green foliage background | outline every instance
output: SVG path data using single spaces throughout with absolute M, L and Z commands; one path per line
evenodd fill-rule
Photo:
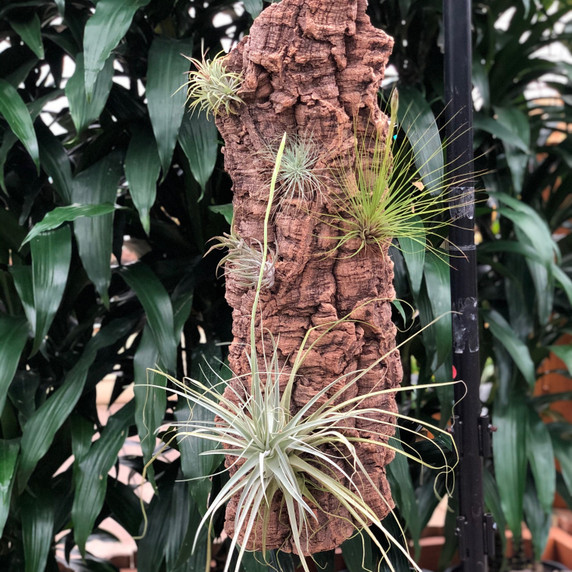
M 221 281 L 215 280 L 216 252 L 203 259 L 208 239 L 228 229 L 230 182 L 222 168 L 219 137 L 212 123 L 184 112 L 184 91 L 176 93 L 190 64 L 180 54 L 199 56 L 202 42 L 216 54 L 223 40 L 237 41 L 262 7 L 262 0 L 234 1 L 156 0 L 15 0 L 0 5 L 0 496 L 0 568 L 11 572 L 57 571 L 57 561 L 71 556 L 86 570 L 114 570 L 89 555 L 85 546 L 104 518 L 111 516 L 135 537 L 143 530 L 136 484 L 156 447 L 155 428 L 163 422 L 187 417 L 186 404 L 167 400 L 163 391 L 147 388 L 146 368 L 156 364 L 175 375 L 210 376 L 201 356 L 216 369 L 225 353 L 217 343 L 230 340 L 230 317 Z M 571 65 L 548 59 L 540 50 L 558 41 L 570 47 L 571 28 L 559 22 L 569 7 L 559 0 L 474 1 L 474 84 L 479 93 L 475 137 L 477 166 L 490 172 L 484 178 L 489 200 L 479 204 L 479 279 L 484 379 L 491 389 L 487 402 L 496 428 L 494 458 L 486 462 L 485 498 L 499 525 L 518 535 L 523 518 L 532 530 L 537 557 L 545 543 L 555 489 L 572 504 L 571 425 L 553 416 L 547 425 L 540 420 L 552 398 L 532 396 L 538 366 L 570 329 L 572 289 L 571 179 L 572 149 L 567 131 L 572 120 Z M 215 471 L 221 459 L 197 458 L 201 444 L 189 439 L 170 444 L 178 453 L 155 461 L 147 475 L 155 490 L 147 505 L 149 528 L 138 544 L 140 572 L 180 572 L 202 568 L 207 548 L 206 537 L 191 554 L 192 540 L 211 487 L 221 483 L 200 478 Z M 371 0 L 369 10 L 374 22 L 396 38 L 393 62 L 404 108 L 410 107 L 420 119 L 439 116 L 443 108 L 441 1 Z M 448 267 L 433 255 L 404 257 L 394 249 L 398 297 L 411 300 L 419 312 L 412 331 L 449 308 Z M 436 503 L 431 478 L 399 459 L 389 468 L 399 515 L 415 544 Z M 407 382 L 450 378 L 450 329 L 444 320 L 403 349 Z M 111 402 L 134 380 L 136 397 L 103 424 L 96 407 L 96 384 L 112 371 L 116 375 Z M 401 407 L 421 417 L 450 412 L 450 394 L 413 392 Z M 362 570 L 362 545 L 352 540 L 343 547 L 349 570 Z M 554 97 L 537 99 L 531 89 L 540 77 L 553 89 Z M 572 371 L 572 345 L 558 345 L 555 350 Z M 119 265 L 127 248 L 136 254 L 137 264 Z M 139 434 L 143 453 L 130 445 Z M 117 477 L 119 470 L 130 475 L 129 485 Z M 366 546 L 366 562 L 378 557 Z M 252 558 L 246 570 L 262 567 Z M 321 555 L 326 566 L 333 555 Z M 562 470 L 553 468 L 556 455 Z M 503 14 L 506 30 L 498 27 Z

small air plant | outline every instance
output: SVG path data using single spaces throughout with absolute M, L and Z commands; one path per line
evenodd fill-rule
M 388 441 L 386 427 L 397 427 L 396 419 L 409 419 L 399 413 L 382 411 L 367 405 L 373 397 L 408 389 L 373 389 L 367 394 L 346 398 L 345 393 L 389 356 L 384 354 L 367 368 L 345 374 L 321 389 L 298 411 L 293 412 L 292 394 L 300 369 L 309 353 L 329 331 L 345 321 L 351 321 L 351 316 L 309 328 L 298 349 L 286 363 L 281 363 L 276 340 L 257 321 L 268 243 L 268 226 L 280 163 L 285 144 L 285 136 L 278 151 L 265 218 L 262 258 L 251 312 L 249 360 L 250 370 L 248 375 L 234 377 L 229 384 L 231 394 L 221 396 L 216 387 L 193 380 L 181 381 L 166 375 L 176 389 L 170 390 L 190 402 L 190 406 L 203 408 L 211 414 L 213 421 L 191 419 L 178 425 L 179 435 L 203 439 L 214 444 L 214 448 L 201 454 L 220 455 L 222 451 L 232 461 L 229 479 L 212 499 L 201 521 L 195 540 L 196 544 L 201 529 L 208 523 L 210 527 L 217 512 L 232 498 L 237 498 L 234 531 L 229 551 L 239 550 L 234 566 L 237 572 L 245 552 L 256 546 L 265 555 L 267 547 L 266 531 L 275 511 L 289 524 L 291 536 L 288 540 L 299 555 L 307 554 L 305 542 L 314 532 L 313 523 L 317 523 L 315 492 L 325 491 L 339 499 L 340 505 L 350 514 L 355 527 L 371 538 L 382 554 L 388 552 L 369 525 L 377 528 L 405 554 L 414 568 L 420 570 L 401 543 L 389 533 L 361 493 L 359 483 L 370 483 L 377 490 L 355 448 L 357 442 L 375 443 L 429 466 L 416 449 L 403 442 L 396 446 L 396 436 Z M 444 448 L 426 432 L 401 428 L 401 432 L 413 432 L 418 440 L 431 441 L 441 459 L 430 467 L 451 476 L 450 451 L 456 459 L 455 445 L 450 433 L 426 422 L 426 429 L 451 445 Z M 356 421 L 367 421 L 368 429 L 362 431 Z M 310 572 L 305 559 L 300 558 L 304 572 Z M 224 571 L 229 572 L 232 560 L 228 558 Z M 259 345 L 256 334 L 258 326 L 261 332 Z
M 268 248 L 267 256 L 263 256 L 263 246 L 257 239 L 245 240 L 232 230 L 230 234 L 225 233 L 221 236 L 213 238 L 216 242 L 207 253 L 215 249 L 222 249 L 227 248 L 228 250 L 217 266 L 217 270 L 224 265 L 224 277 L 232 276 L 240 287 L 247 289 L 256 287 L 263 266 L 261 288 L 268 289 L 274 285 L 275 277 L 275 261 L 278 253 Z
M 289 135 L 284 149 L 277 175 L 276 202 L 280 209 L 295 205 L 299 208 L 315 200 L 323 201 L 324 193 L 328 178 L 328 173 L 326 169 L 318 166 L 322 153 L 310 135 Z M 269 144 L 267 148 L 263 153 L 265 157 L 271 160 L 274 166 L 277 152 L 277 148 Z
M 197 108 L 206 112 L 207 118 L 212 113 L 215 117 L 223 110 L 228 114 L 236 113 L 235 106 L 245 103 L 237 94 L 241 86 L 243 74 L 227 71 L 224 61 L 225 52 L 221 51 L 212 59 L 206 59 L 206 52 L 203 51 L 201 60 L 184 55 L 197 69 L 188 72 L 188 81 L 181 88 L 187 87 L 187 101 L 192 112 Z
M 394 239 L 406 239 L 419 246 L 419 251 L 430 250 L 439 256 L 439 252 L 426 238 L 437 238 L 439 243 L 443 240 L 439 231 L 455 222 L 442 216 L 448 211 L 452 193 L 449 189 L 452 181 L 444 176 L 442 162 L 434 160 L 444 151 L 433 124 L 426 131 L 414 151 L 404 141 L 400 141 L 396 133 L 397 129 L 398 95 L 395 89 L 391 97 L 389 122 L 385 138 L 377 136 L 371 149 L 367 140 L 355 141 L 355 167 L 334 170 L 334 175 L 342 191 L 335 200 L 337 212 L 325 217 L 325 221 L 336 230 L 336 236 L 331 238 L 337 242 L 331 252 L 344 248 L 352 250 L 349 256 L 353 256 L 368 248 L 374 247 L 384 251 Z M 464 197 L 456 196 L 458 208 L 463 206 Z M 467 181 L 455 181 L 459 185 Z

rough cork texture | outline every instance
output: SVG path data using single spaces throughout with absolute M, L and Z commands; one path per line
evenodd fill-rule
M 363 140 L 366 127 L 374 141 L 376 131 L 383 138 L 388 122 L 377 106 L 377 94 L 394 41 L 382 31 L 373 28 L 366 13 L 367 0 L 283 0 L 260 13 L 249 33 L 226 59 L 227 69 L 245 74 L 240 94 L 246 104 L 237 107 L 237 114 L 219 116 L 216 123 L 224 139 L 225 167 L 233 179 L 235 228 L 240 237 L 262 239 L 270 168 L 264 152 L 268 145 L 277 144 L 285 131 L 291 134 L 309 134 L 323 153 L 318 167 L 329 169 L 353 163 L 356 137 Z M 274 287 L 262 293 L 260 307 L 264 327 L 278 339 L 282 362 L 292 359 L 309 327 L 341 318 L 351 312 L 355 321 L 345 321 L 319 341 L 303 364 L 294 394 L 295 408 L 303 405 L 321 388 L 347 372 L 364 368 L 395 347 L 395 327 L 391 321 L 391 301 L 394 297 L 392 263 L 386 252 L 371 247 L 351 258 L 351 244 L 332 255 L 334 230 L 320 216 L 335 209 L 333 198 L 340 190 L 333 179 L 326 193 L 331 198 L 303 206 L 284 208 L 274 213 L 269 230 L 270 245 L 278 251 Z M 316 491 L 318 525 L 303 542 L 308 554 L 334 549 L 355 532 L 350 517 L 336 498 Z M 254 289 L 242 289 L 228 274 L 226 298 L 233 309 L 233 343 L 230 349 L 230 366 L 236 375 L 249 373 L 245 348 L 249 347 L 249 328 Z M 385 500 L 365 482 L 360 492 L 381 519 L 393 505 L 385 468 L 394 455 L 379 445 L 361 444 L 358 454 Z M 401 364 L 396 351 L 345 393 L 344 398 L 399 385 L 401 378 Z M 294 551 L 285 514 L 280 515 L 278 499 L 267 530 L 267 548 Z M 369 399 L 366 405 L 390 412 L 397 411 L 393 394 Z M 227 508 L 226 533 L 234 535 L 235 498 Z M 260 530 L 248 548 L 259 550 Z M 379 301 L 362 305 L 373 298 Z

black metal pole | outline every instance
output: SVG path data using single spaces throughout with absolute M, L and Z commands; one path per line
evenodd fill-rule
M 490 537 L 490 523 L 483 513 L 482 458 L 484 442 L 488 442 L 488 422 L 481 417 L 481 404 L 479 395 L 480 375 L 477 300 L 476 249 L 474 239 L 474 190 L 471 178 L 473 170 L 472 97 L 471 64 L 472 60 L 471 39 L 471 0 L 443 0 L 445 39 L 445 92 L 447 128 L 447 159 L 449 179 L 453 181 L 451 215 L 455 221 L 450 230 L 451 253 L 451 291 L 453 315 L 453 362 L 459 379 L 467 385 L 455 385 L 456 410 L 454 432 L 460 455 L 457 483 L 459 510 L 457 529 L 459 540 L 459 552 L 464 572 L 482 572 L 487 570 L 486 555 Z

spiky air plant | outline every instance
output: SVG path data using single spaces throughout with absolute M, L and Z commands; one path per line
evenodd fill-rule
M 230 460 L 229 479 L 210 502 L 199 527 L 211 526 L 216 513 L 232 498 L 237 499 L 233 536 L 229 552 L 239 549 L 234 571 L 238 571 L 246 550 L 262 550 L 263 558 L 268 547 L 266 533 L 270 520 L 277 514 L 288 523 L 292 535 L 287 540 L 300 556 L 307 554 L 306 543 L 318 524 L 316 491 L 327 492 L 339 500 L 340 508 L 349 513 L 353 526 L 371 538 L 383 555 L 388 550 L 370 528 L 372 524 L 402 551 L 415 569 L 420 570 L 401 543 L 389 533 L 361 493 L 361 488 L 365 483 L 377 489 L 356 449 L 356 443 L 365 442 L 387 448 L 429 466 L 417 450 L 404 441 L 397 446 L 397 437 L 387 438 L 387 426 L 397 427 L 397 419 L 409 419 L 392 411 L 381 411 L 368 405 L 372 398 L 403 389 L 379 389 L 374 386 L 368 394 L 352 396 L 351 388 L 387 358 L 387 353 L 366 368 L 345 374 L 324 386 L 296 412 L 293 407 L 293 389 L 307 356 L 326 334 L 341 323 L 353 320 L 350 316 L 308 329 L 298 349 L 284 363 L 273 335 L 265 330 L 257 312 L 264 275 L 265 258 L 268 251 L 268 225 L 280 162 L 285 143 L 283 138 L 273 174 L 265 218 L 262 258 L 251 314 L 248 359 L 250 370 L 247 375 L 234 377 L 228 387 L 235 387 L 230 396 L 221 395 L 216 389 L 197 380 L 179 381 L 167 375 L 180 398 L 189 400 L 191 408 L 200 407 L 211 413 L 213 421 L 191 419 L 179 425 L 179 435 L 203 439 L 214 444 L 214 448 L 201 454 L 210 455 L 224 453 Z M 430 466 L 451 476 L 450 451 L 456 457 L 455 445 L 449 433 L 425 422 L 426 432 L 401 428 L 401 433 L 413 432 L 417 439 L 432 442 L 440 460 Z M 449 443 L 446 449 L 430 438 L 428 431 Z M 309 572 L 308 563 L 301 557 L 301 566 Z M 228 558 L 224 571 L 229 572 L 232 561 Z M 262 334 L 257 345 L 257 330 Z M 390 503 L 379 494 L 388 507 Z
M 336 231 L 334 251 L 351 248 L 350 257 L 368 248 L 378 248 L 383 251 L 394 239 L 407 239 L 418 246 L 419 251 L 428 249 L 439 255 L 428 238 L 442 242 L 441 229 L 455 223 L 448 214 L 451 196 L 451 176 L 445 178 L 443 166 L 433 169 L 434 159 L 444 151 L 436 129 L 427 129 L 414 149 L 407 142 L 407 137 L 397 137 L 398 94 L 394 91 L 391 97 L 389 124 L 384 138 L 377 135 L 372 148 L 367 137 L 355 143 L 355 164 L 353 168 L 334 169 L 334 175 L 342 191 L 335 199 L 337 211 L 324 219 Z M 464 196 L 455 196 L 458 208 L 463 206 Z M 458 186 L 468 181 L 454 181 Z
M 282 209 L 293 205 L 300 208 L 315 200 L 323 201 L 324 193 L 328 178 L 328 171 L 324 168 L 318 166 L 322 153 L 310 135 L 289 135 L 283 153 L 277 177 L 276 204 Z M 264 155 L 274 166 L 278 147 L 269 144 Z
M 226 253 L 217 266 L 217 270 L 224 265 L 224 275 L 233 277 L 239 286 L 246 289 L 256 287 L 263 264 L 262 280 L 260 286 L 266 289 L 271 288 L 274 284 L 276 252 L 268 248 L 267 256 L 263 258 L 263 247 L 259 240 L 251 239 L 250 242 L 239 236 L 232 230 L 230 234 L 226 233 L 211 240 L 217 241 L 206 254 L 214 249 L 228 249 Z
M 197 108 L 206 112 L 207 118 L 211 113 L 216 116 L 223 110 L 228 114 L 235 113 L 234 106 L 240 105 L 244 103 L 237 93 L 241 86 L 243 74 L 227 71 L 224 61 L 225 52 L 221 51 L 212 59 L 206 59 L 206 52 L 203 51 L 201 60 L 184 55 L 197 69 L 188 72 L 188 81 L 181 88 L 187 88 L 187 101 L 192 112 Z

